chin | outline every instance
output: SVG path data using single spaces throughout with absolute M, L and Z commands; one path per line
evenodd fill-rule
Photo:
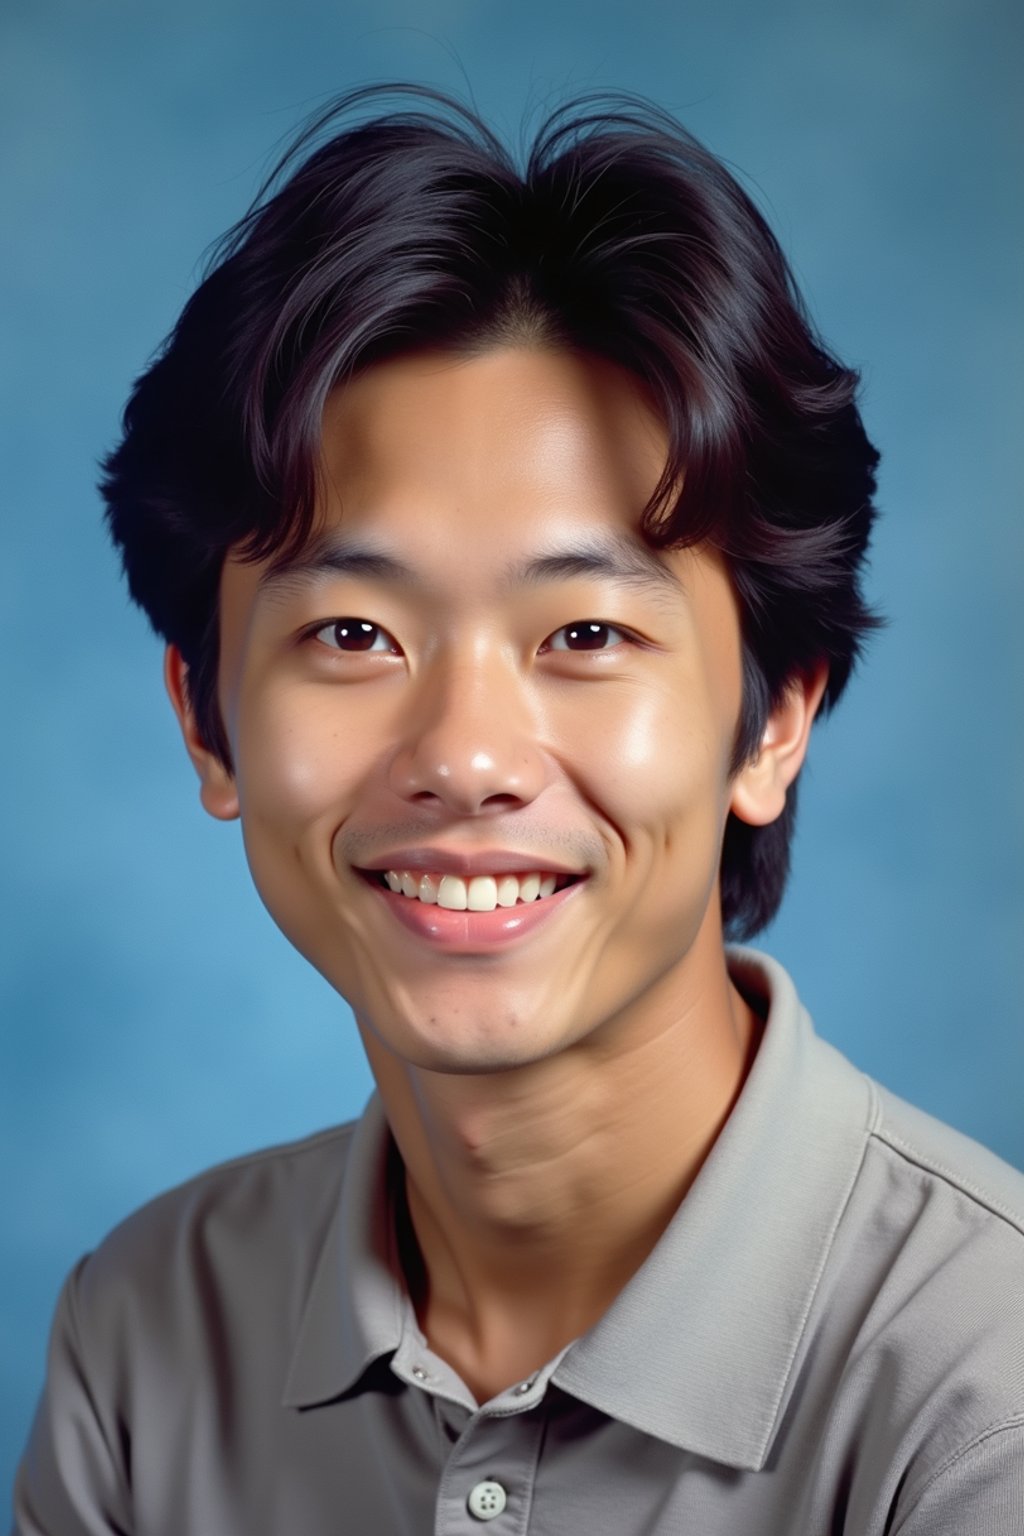
M 476 1010 L 450 1006 L 417 1014 L 391 1011 L 389 1025 L 383 1029 L 364 1021 L 383 1017 L 377 1010 L 365 1015 L 360 1026 L 365 1040 L 368 1034 L 385 1047 L 389 1054 L 412 1067 L 426 1071 L 456 1075 L 480 1075 L 512 1071 L 556 1054 L 566 1043 L 548 1030 L 541 1033 L 526 1014 L 510 1012 L 486 1022 Z
M 451 1034 L 443 1038 L 434 1033 L 416 1031 L 402 1041 L 397 1051 L 409 1064 L 428 1071 L 458 1075 L 479 1075 L 505 1072 L 525 1067 L 556 1052 L 557 1045 L 547 1046 L 536 1040 L 502 1038 L 499 1031 L 493 1036 L 483 1036 L 474 1030 L 472 1038 L 458 1038 Z
M 379 1042 L 390 1056 L 425 1071 L 468 1075 L 509 1071 L 549 1057 L 568 1045 L 573 1036 L 572 1023 L 579 1010 L 580 998 L 550 997 L 554 989 L 495 984 L 493 978 L 461 978 L 456 982 L 414 984 L 391 977 L 364 991 L 359 1001 L 349 998 L 372 1063 L 372 1042 Z

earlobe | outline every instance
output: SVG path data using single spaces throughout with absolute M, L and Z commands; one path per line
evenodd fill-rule
M 164 664 L 164 680 L 190 758 L 200 780 L 200 798 L 203 806 L 209 814 L 220 820 L 234 820 L 240 815 L 238 797 L 234 777 L 205 743 L 199 729 L 187 684 L 188 669 L 178 648 L 172 645 L 167 647 Z
M 758 755 L 739 770 L 733 782 L 730 809 L 738 818 L 753 826 L 764 826 L 776 820 L 785 807 L 787 792 L 799 772 L 805 758 L 811 728 L 822 699 L 828 676 L 827 664 L 821 663 L 813 672 L 795 677 L 782 698 L 770 714 L 764 730 Z

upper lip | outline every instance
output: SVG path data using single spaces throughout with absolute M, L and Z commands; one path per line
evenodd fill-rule
M 420 847 L 396 849 L 357 867 L 367 871 L 414 871 L 465 876 L 511 872 L 549 872 L 554 874 L 583 875 L 584 871 L 544 855 L 526 854 L 500 850 L 465 852 Z

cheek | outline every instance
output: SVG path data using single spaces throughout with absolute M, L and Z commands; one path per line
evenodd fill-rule
M 330 856 L 334 831 L 350 814 L 372 765 L 367 759 L 367 733 L 339 719 L 339 699 L 326 696 L 324 689 L 304 689 L 284 684 L 254 687 L 239 698 L 234 741 L 243 838 L 252 878 L 263 903 L 283 933 L 313 963 L 337 946 L 340 893 Z
M 569 746 L 570 760 L 575 760 L 583 786 L 611 821 L 628 847 L 644 844 L 654 852 L 671 842 L 685 824 L 690 834 L 696 825 L 705 820 L 716 836 L 723 815 L 729 743 L 704 690 L 691 679 L 631 694 L 612 688 L 589 704 L 586 730 L 578 731 Z
M 367 740 L 364 732 L 347 729 L 336 710 L 326 707 L 322 691 L 262 688 L 241 700 L 238 716 L 238 785 L 243 822 L 300 829 L 327 817 L 345 814 L 347 794 L 365 773 L 368 765 L 362 762 L 359 743 Z

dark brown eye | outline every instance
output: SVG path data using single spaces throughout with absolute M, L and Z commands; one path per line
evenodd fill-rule
M 551 649 L 572 651 L 576 652 L 600 650 L 619 644 L 625 637 L 623 631 L 605 622 L 593 621 L 575 621 L 564 626 L 553 634 L 549 643 Z
M 389 651 L 394 648 L 389 636 L 380 626 L 357 618 L 344 618 L 323 626 L 317 632 L 317 638 L 332 648 L 350 653 L 362 653 L 374 651 Z

